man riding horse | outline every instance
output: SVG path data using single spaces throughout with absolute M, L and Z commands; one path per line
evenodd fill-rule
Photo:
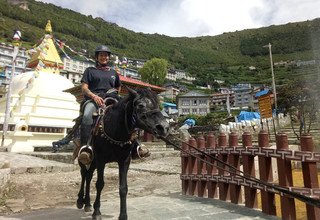
M 106 45 L 101 45 L 96 48 L 95 53 L 96 67 L 88 67 L 85 71 L 81 80 L 81 85 L 82 91 L 84 95 L 84 100 L 82 104 L 82 120 L 80 128 L 80 140 L 81 148 L 78 155 L 78 159 L 82 164 L 87 165 L 91 163 L 93 155 L 93 151 L 90 145 L 91 139 L 91 131 L 94 120 L 93 119 L 93 115 L 99 107 L 105 106 L 104 99 L 107 94 L 115 99 L 119 99 L 118 93 L 120 92 L 121 84 L 119 76 L 117 72 L 108 65 L 109 60 L 111 55 L 111 51 Z M 140 147 L 138 142 L 135 139 L 134 143 L 135 149 L 133 149 L 132 156 L 133 158 L 137 158 L 148 157 L 150 154 L 148 150 L 145 150 Z

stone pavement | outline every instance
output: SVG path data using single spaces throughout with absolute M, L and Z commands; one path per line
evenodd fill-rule
M 239 219 L 243 220 L 256 219 L 278 219 L 274 217 L 265 215 L 258 211 L 229 203 L 216 200 L 199 198 L 188 196 L 182 196 L 179 192 L 169 195 L 161 196 L 159 195 L 143 197 L 128 198 L 128 218 L 134 220 L 194 220 L 217 219 L 221 220 L 226 219 Z M 68 220 L 91 219 L 91 213 L 84 213 L 83 210 L 78 210 L 74 207 L 47 209 L 37 211 L 22 215 L 15 215 L 8 217 L 0 217 L 0 219 L 7 220 Z M 113 198 L 112 201 L 103 201 L 101 204 L 101 210 L 103 219 L 117 219 L 119 212 L 119 200 Z
M 128 213 L 129 219 L 136 220 L 165 220 L 170 219 L 172 220 L 213 219 L 278 219 L 264 214 L 261 211 L 250 209 L 230 203 L 217 200 L 181 195 L 181 191 L 164 190 L 158 191 L 151 195 L 145 196 L 128 195 Z M 44 172 L 67 171 L 78 169 L 77 165 L 61 163 L 54 161 L 50 161 L 31 156 L 4 152 L 0 154 L 0 161 L 10 162 L 11 173 L 15 174 L 25 172 Z M 36 210 L 28 213 L 16 214 L 9 216 L 0 216 L 0 220 L 68 220 L 91 219 L 91 213 L 86 213 L 82 210 L 78 210 L 73 206 L 68 207 Z M 160 159 L 145 160 L 143 163 L 132 162 L 130 169 L 145 172 L 150 172 L 166 174 L 173 174 L 177 175 L 180 171 L 180 158 L 176 156 Z M 119 214 L 119 198 L 116 196 L 107 200 L 101 200 L 101 211 L 103 215 L 103 219 L 117 219 Z

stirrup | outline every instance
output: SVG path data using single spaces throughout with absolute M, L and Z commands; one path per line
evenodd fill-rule
M 149 157 L 151 155 L 148 149 L 145 150 L 140 147 L 142 146 L 139 145 L 136 150 L 138 151 L 136 152 L 138 157 L 137 158 L 141 159 Z M 140 154 L 140 150 L 144 152 L 143 154 Z M 135 157 L 134 159 L 136 159 Z
M 78 156 L 78 161 L 84 165 L 90 165 L 93 159 L 93 152 L 92 147 L 88 145 L 84 145 L 84 147 L 83 145 L 79 151 Z

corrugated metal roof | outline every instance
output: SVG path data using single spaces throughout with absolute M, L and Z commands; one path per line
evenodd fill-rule
M 271 90 L 267 89 L 263 89 L 265 90 L 260 91 L 255 94 L 255 97 L 258 97 L 272 93 L 271 92 Z

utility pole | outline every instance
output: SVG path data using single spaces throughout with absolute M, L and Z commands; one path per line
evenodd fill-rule
M 271 43 L 268 43 L 270 44 L 264 46 L 264 47 L 268 47 L 269 51 L 270 61 L 271 70 L 272 78 L 272 83 L 274 98 L 275 108 L 276 118 L 278 129 L 280 125 L 279 122 L 277 111 L 277 94 L 276 90 L 275 81 L 273 65 L 272 54 Z
M 21 33 L 19 30 L 15 30 L 13 38 L 13 46 L 14 44 L 13 52 L 11 75 L 8 85 L 8 89 L 6 97 L 6 103 L 5 116 L 3 126 L 3 130 L 2 137 L 1 146 L 2 150 L 4 146 L 4 141 L 7 135 L 8 127 L 8 123 L 10 114 L 11 96 L 11 88 L 12 80 L 14 76 L 15 72 L 15 64 L 16 60 L 19 50 L 20 43 Z

